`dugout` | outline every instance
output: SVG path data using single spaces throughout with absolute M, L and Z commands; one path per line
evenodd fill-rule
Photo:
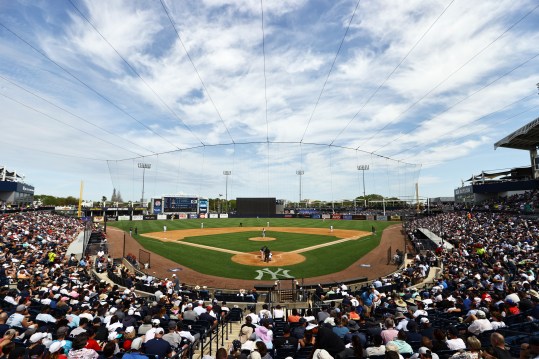
M 236 198 L 236 207 L 237 209 L 236 216 L 241 218 L 258 217 L 274 217 L 277 213 L 277 202 L 275 197 L 271 198 Z

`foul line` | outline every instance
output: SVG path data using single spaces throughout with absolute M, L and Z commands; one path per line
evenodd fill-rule
M 369 236 L 353 236 L 326 243 L 324 243 L 308 247 L 286 252 L 281 252 L 282 254 L 287 253 L 296 253 L 298 254 L 317 249 L 330 246 L 348 241 L 355 240 L 368 237 Z M 170 242 L 173 243 L 191 246 L 205 249 L 237 255 L 244 254 L 249 254 L 249 252 L 241 252 L 222 248 L 218 248 L 200 244 L 192 243 L 181 240 L 176 242 Z M 151 236 L 144 236 L 148 238 L 159 239 Z M 163 239 L 167 238 L 162 238 Z

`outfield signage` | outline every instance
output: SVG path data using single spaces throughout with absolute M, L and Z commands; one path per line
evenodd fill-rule
M 220 218 L 228 218 L 228 214 L 220 214 Z
M 210 213 L 209 216 L 209 218 L 219 218 L 219 215 L 216 213 Z
M 155 220 L 157 219 L 157 215 L 153 214 L 155 215 L 143 215 L 143 220 Z
M 122 216 L 118 216 L 118 221 L 128 221 L 130 220 L 130 216 L 128 215 L 120 215 Z
M 158 220 L 165 220 L 167 219 L 167 215 L 162 214 L 158 214 L 157 217 Z
M 163 212 L 162 209 L 162 200 L 159 198 L 155 199 L 153 199 L 153 213 L 155 214 L 159 214 Z
M 377 215 L 376 218 L 377 221 L 387 221 L 388 219 L 388 217 L 387 216 L 383 216 Z
M 144 219 L 143 216 L 144 215 L 133 215 L 132 218 L 133 221 L 140 221 Z

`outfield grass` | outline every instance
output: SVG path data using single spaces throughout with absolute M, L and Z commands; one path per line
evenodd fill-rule
M 293 265 L 280 267 L 296 278 L 306 278 L 334 273 L 345 269 L 379 244 L 382 231 L 393 222 L 329 220 L 293 219 L 232 219 L 206 219 L 143 221 L 133 221 L 109 222 L 108 224 L 127 231 L 137 226 L 138 234 L 135 238 L 143 247 L 176 262 L 181 266 L 185 266 L 205 274 L 238 279 L 256 279 L 261 268 L 231 262 L 231 254 L 147 238 L 140 235 L 151 232 L 161 232 L 166 224 L 167 230 L 198 229 L 202 221 L 205 228 L 238 227 L 241 222 L 244 227 L 266 227 L 266 236 L 279 239 L 265 243 L 274 251 L 289 251 L 339 239 L 328 235 L 310 235 L 271 231 L 271 226 L 280 227 L 329 228 L 332 224 L 335 229 L 350 229 L 370 231 L 373 225 L 377 228 L 377 234 L 364 237 L 359 240 L 349 241 L 302 253 L 306 257 L 306 261 Z M 191 237 L 185 240 L 195 243 L 245 252 L 258 251 L 263 244 L 247 240 L 247 238 L 260 236 L 261 232 L 238 232 L 226 234 Z M 271 222 L 268 229 L 267 221 Z M 278 269 L 273 267 L 273 271 Z
M 266 231 L 266 236 L 278 239 L 264 242 L 250 241 L 248 239 L 254 237 L 259 237 L 261 232 L 241 232 L 213 235 L 191 237 L 187 237 L 182 240 L 192 243 L 207 245 L 217 248 L 221 248 L 244 252 L 249 252 L 258 251 L 262 246 L 267 245 L 273 251 L 279 251 L 286 252 L 295 250 L 320 244 L 328 243 L 336 240 L 337 238 L 333 236 L 329 236 L 295 233 Z

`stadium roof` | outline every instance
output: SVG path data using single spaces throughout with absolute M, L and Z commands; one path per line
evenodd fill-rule
M 534 149 L 539 146 L 539 118 L 536 119 L 500 140 L 494 144 L 494 149 L 501 147 L 526 150 L 530 150 Z

